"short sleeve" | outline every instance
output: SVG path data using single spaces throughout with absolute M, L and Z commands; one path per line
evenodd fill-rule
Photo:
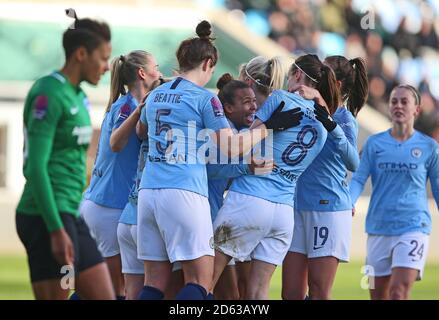
M 119 128 L 124 121 L 129 117 L 132 111 L 130 106 L 128 103 L 124 103 L 119 109 L 119 110 L 114 113 L 113 124 L 113 129 L 115 129 Z
M 224 114 L 223 107 L 219 99 L 215 96 L 210 96 L 205 100 L 204 104 L 201 108 L 201 115 L 205 128 L 211 129 L 215 131 L 225 128 L 231 128 Z

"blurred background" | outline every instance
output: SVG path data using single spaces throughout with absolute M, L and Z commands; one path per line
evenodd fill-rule
M 351 57 L 361 56 L 367 60 L 370 84 L 369 105 L 387 116 L 387 102 L 391 90 L 396 84 L 403 83 L 410 84 L 419 89 L 423 99 L 423 111 L 416 125 L 418 129 L 439 140 L 439 54 L 437 50 L 439 45 L 438 33 L 439 29 L 439 1 L 393 0 L 314 0 L 309 1 L 287 0 L 270 1 L 266 0 L 240 0 L 220 1 L 244 21 L 250 30 L 260 35 L 269 37 L 293 54 L 314 53 L 322 57 L 336 54 Z
M 226 71 L 237 76 L 239 65 L 260 54 L 267 57 L 282 56 L 287 68 L 294 57 L 306 53 L 315 53 L 322 59 L 329 55 L 344 55 L 349 58 L 362 57 L 366 59 L 370 84 L 369 104 L 359 114 L 360 133 L 358 144 L 359 150 L 369 135 L 389 128 L 387 101 L 391 90 L 396 84 L 407 83 L 419 88 L 422 95 L 422 112 L 416 123 L 416 128 L 439 141 L 439 0 L 228 0 L 97 0 L 49 1 L 0 0 L 0 299 L 17 298 L 31 298 L 24 252 L 15 231 L 14 211 L 24 184 L 22 172 L 22 120 L 23 102 L 30 87 L 36 79 L 63 66 L 64 58 L 61 42 L 63 31 L 74 22 L 64 14 L 64 8 L 75 8 L 79 17 L 89 17 L 104 20 L 111 26 L 112 35 L 113 57 L 137 49 L 149 50 L 156 57 L 165 76 L 171 76 L 176 67 L 175 51 L 181 40 L 194 35 L 195 26 L 203 19 L 209 20 L 213 26 L 220 57 L 214 76 L 208 87 L 214 89 L 217 78 Z M 348 299 L 367 298 L 367 291 L 361 289 L 359 285 L 362 276 L 360 271 L 365 255 L 364 220 L 370 193 L 369 184 L 358 204 L 353 226 L 352 263 L 345 265 L 337 278 L 334 297 Z M 415 298 L 439 299 L 439 219 L 437 207 L 430 197 L 433 226 L 425 280 L 415 287 Z M 104 115 L 104 107 L 109 96 L 108 72 L 97 87 L 83 85 L 92 103 L 93 140 L 89 150 L 89 169 L 94 161 L 100 125 Z M 272 298 L 279 298 L 279 274 L 273 281 Z

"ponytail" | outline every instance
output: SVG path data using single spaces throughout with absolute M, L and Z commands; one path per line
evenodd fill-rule
M 281 61 L 280 57 L 274 57 L 268 61 L 270 81 L 269 86 L 271 91 L 275 90 L 279 90 L 283 88 L 285 79 L 285 70 Z
M 340 95 L 337 83 L 336 77 L 332 69 L 328 66 L 322 64 L 321 69 L 321 75 L 320 79 L 317 84 L 316 88 L 320 93 L 327 104 L 331 115 L 337 110 L 340 99 Z
M 125 95 L 127 92 L 125 86 L 128 86 L 136 81 L 138 77 L 137 73 L 139 69 L 144 69 L 146 72 L 149 67 L 156 67 L 154 66 L 149 66 L 149 58 L 151 54 L 145 51 L 141 50 L 135 50 L 125 55 L 121 55 L 113 59 L 111 67 L 111 75 L 110 98 L 107 106 L 106 113 L 110 110 L 111 106 L 121 95 Z
M 354 81 L 353 86 L 350 90 L 348 95 L 347 106 L 350 112 L 356 117 L 358 113 L 366 102 L 368 95 L 369 90 L 369 86 L 366 67 L 365 61 L 361 58 L 356 58 L 349 61 L 352 66 L 354 70 Z
M 126 95 L 126 90 L 124 84 L 125 82 L 122 75 L 122 70 L 124 66 L 125 60 L 125 56 L 121 55 L 113 59 L 111 66 L 111 77 L 110 94 L 110 98 L 107 105 L 106 112 L 109 111 L 113 103 L 122 95 Z
M 317 55 L 307 54 L 297 58 L 290 68 L 289 74 L 293 75 L 298 71 L 302 72 L 304 76 L 305 85 L 309 86 L 318 90 L 328 106 L 331 115 L 335 112 L 340 101 L 340 92 L 338 87 L 335 72 L 329 67 L 321 62 Z
M 336 76 L 337 80 L 341 82 L 340 92 L 342 102 L 345 103 L 348 109 L 355 118 L 358 113 L 366 102 L 367 100 L 369 88 L 366 65 L 365 61 L 361 58 L 357 58 L 349 60 L 343 56 L 337 55 L 325 58 L 325 63 L 331 67 Z

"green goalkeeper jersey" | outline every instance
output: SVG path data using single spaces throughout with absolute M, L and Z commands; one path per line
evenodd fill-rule
M 59 72 L 55 72 L 36 81 L 30 90 L 25 102 L 23 117 L 24 123 L 24 165 L 23 169 L 26 182 L 23 193 L 17 208 L 17 214 L 38 215 L 42 216 L 49 231 L 57 230 L 63 227 L 59 212 L 64 212 L 77 216 L 79 204 L 86 181 L 86 153 L 92 134 L 88 99 L 80 87 L 72 85 L 66 77 Z

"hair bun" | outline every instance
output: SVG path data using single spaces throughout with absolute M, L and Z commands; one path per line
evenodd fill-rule
M 219 78 L 216 85 L 219 90 L 223 90 L 221 89 L 228 83 L 233 80 L 234 80 L 233 76 L 229 73 L 225 73 Z
M 69 9 L 65 9 L 65 12 L 67 16 L 76 20 L 78 20 L 78 19 L 75 9 L 71 8 L 67 8 Z
M 196 30 L 197 35 L 201 38 L 209 38 L 211 34 L 211 26 L 209 22 L 205 20 L 203 20 L 197 25 Z

